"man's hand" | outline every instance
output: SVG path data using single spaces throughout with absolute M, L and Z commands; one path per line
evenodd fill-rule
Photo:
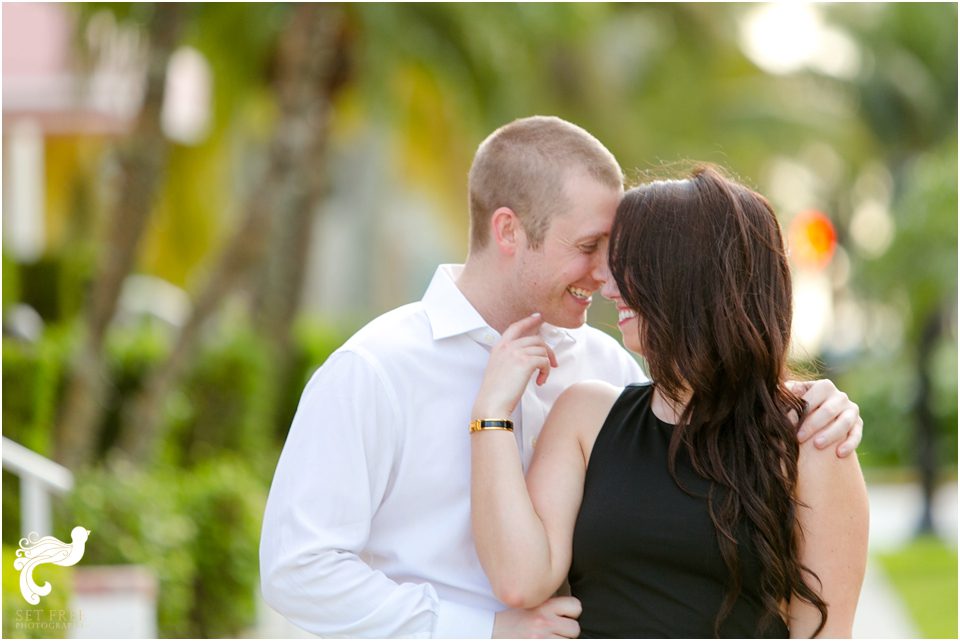
M 837 456 L 844 457 L 855 451 L 862 438 L 863 426 L 858 405 L 852 401 L 829 380 L 819 380 L 810 382 L 789 381 L 787 385 L 792 392 L 802 397 L 807 404 L 807 410 L 798 432 L 798 437 L 801 444 L 813 436 L 815 446 L 820 450 L 839 442 L 836 451 Z
M 518 609 L 504 610 L 496 614 L 492 638 L 578 638 L 580 630 L 577 620 L 582 610 L 580 602 L 575 597 L 563 596 L 549 599 L 538 607 L 524 610 Z

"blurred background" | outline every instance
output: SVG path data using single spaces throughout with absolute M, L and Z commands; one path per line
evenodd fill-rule
M 866 428 L 859 454 L 871 490 L 871 559 L 855 634 L 874 637 L 957 636 L 957 4 L 294 4 L 3 4 L 2 7 L 3 402 L 3 635 L 16 636 L 270 637 L 296 634 L 259 601 L 257 548 L 262 512 L 272 473 L 304 383 L 330 352 L 372 316 L 421 297 L 437 263 L 462 261 L 467 239 L 466 175 L 476 146 L 491 130 L 521 115 L 555 114 L 586 127 L 614 152 L 632 182 L 688 159 L 718 162 L 771 199 L 789 236 L 795 276 L 795 360 L 832 379 L 859 404 Z M 12 561 L 19 539 L 32 530 L 66 539 L 76 523 L 92 530 L 81 565 L 36 572 L 55 588 L 36 608 L 21 599 Z M 613 308 L 597 301 L 590 321 L 616 335 Z M 30 625 L 30 610 L 67 612 L 64 625 Z

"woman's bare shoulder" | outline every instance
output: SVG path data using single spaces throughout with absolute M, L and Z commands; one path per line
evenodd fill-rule
M 623 387 L 618 387 L 604 381 L 590 380 L 573 384 L 560 395 L 553 406 L 544 428 L 544 434 L 562 434 L 575 437 L 581 444 L 585 459 L 589 458 L 589 453 L 596 438 L 612 407 L 623 391 Z
M 565 411 L 575 411 L 594 412 L 602 409 L 604 417 L 616 400 L 625 389 L 600 380 L 589 380 L 575 383 L 566 389 L 558 398 L 554 406 Z

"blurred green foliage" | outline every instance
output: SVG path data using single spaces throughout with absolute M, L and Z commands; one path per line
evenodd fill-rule
M 81 310 L 93 269 L 89 254 L 71 248 L 49 252 L 34 262 L 11 265 L 12 291 L 17 294 L 16 302 L 24 303 L 35 309 L 47 323 L 71 322 Z M 6 307 L 8 294 L 4 293 L 4 304 Z M 4 290 L 7 286 L 7 276 L 4 276 Z M 6 262 L 3 269 L 7 270 Z
M 864 424 L 864 436 L 858 452 L 861 464 L 868 467 L 907 467 L 914 463 L 915 439 L 913 405 L 916 393 L 916 376 L 912 364 L 903 352 L 869 356 L 858 360 L 833 377 L 837 386 L 858 403 Z M 956 466 L 958 442 L 957 387 L 957 347 L 955 342 L 945 340 L 940 343 L 932 372 L 937 388 L 934 406 L 938 440 L 937 455 L 939 464 L 948 469 Z
M 78 476 L 76 487 L 63 510 L 62 521 L 81 523 L 96 533 L 88 539 L 83 563 L 93 565 L 118 564 L 143 564 L 153 571 L 159 583 L 158 623 L 161 636 L 192 636 L 189 614 L 192 607 L 192 583 L 196 574 L 196 562 L 191 553 L 191 546 L 197 527 L 190 513 L 184 509 L 184 474 L 166 470 L 148 472 L 118 463 L 91 470 Z
M 304 383 L 328 355 L 346 339 L 347 332 L 322 323 L 302 320 L 296 332 L 294 358 L 282 390 L 269 370 L 261 339 L 241 322 L 213 329 L 179 388 L 164 408 L 171 434 L 159 463 L 149 469 L 136 468 L 117 459 L 79 473 L 75 490 L 57 510 L 57 522 L 65 527 L 81 522 L 97 533 L 89 539 L 83 564 L 141 564 L 151 568 L 159 582 L 158 623 L 161 636 L 215 638 L 242 635 L 253 623 L 258 576 L 258 544 L 262 513 L 272 473 Z M 4 338 L 3 353 L 3 434 L 49 456 L 53 421 L 70 337 L 51 332 L 35 345 Z M 106 346 L 113 385 L 102 431 L 101 451 L 106 457 L 118 434 L 122 402 L 139 389 L 148 370 L 168 354 L 169 342 L 166 330 L 157 324 L 141 323 L 114 329 Z M 20 534 L 18 479 L 5 471 L 3 493 L 4 542 L 14 546 Z M 16 621 L 5 612 L 5 626 Z M 17 603 L 5 594 L 4 605 Z M 16 573 L 4 571 L 4 580 Z
M 274 377 L 263 341 L 248 328 L 241 325 L 226 332 L 211 333 L 210 339 L 205 340 L 192 368 L 185 375 L 180 390 L 169 399 L 167 408 L 172 420 L 171 438 L 167 442 L 169 463 L 175 466 L 191 467 L 226 453 L 243 456 L 261 478 L 268 477 L 276 460 L 270 458 L 271 448 L 276 446 L 270 425 L 275 394 Z
M 168 330 L 154 323 L 145 322 L 130 326 L 117 327 L 108 335 L 106 344 L 107 364 L 111 386 L 106 399 L 106 406 L 97 449 L 99 456 L 104 456 L 117 443 L 123 423 L 122 411 L 125 403 L 142 388 L 144 380 L 148 372 L 165 358 L 170 347 Z
M 51 451 L 52 441 L 51 426 L 55 419 L 58 386 L 64 363 L 60 343 L 50 339 L 31 344 L 4 337 L 2 344 L 4 389 L 2 408 L 3 434 L 36 452 L 47 453 Z
M 957 142 L 956 137 L 942 141 L 937 147 L 916 155 L 900 169 L 903 177 L 903 190 L 898 194 L 894 204 L 895 236 L 891 247 L 879 257 L 864 258 L 855 265 L 860 284 L 864 292 L 875 297 L 908 303 L 900 309 L 908 331 L 908 345 L 916 341 L 926 319 L 932 314 L 956 311 L 958 252 L 958 233 Z
M 2 252 L 2 283 L 2 308 L 5 310 L 21 300 L 18 263 L 5 252 Z
M 937 148 L 918 155 L 902 169 L 905 187 L 893 203 L 896 235 L 890 248 L 882 256 L 858 260 L 853 269 L 862 293 L 876 300 L 885 300 L 895 305 L 904 329 L 900 344 L 881 344 L 838 367 L 838 385 L 859 403 L 865 426 L 861 457 L 864 464 L 909 465 L 914 451 L 915 402 L 918 391 L 919 367 L 924 367 L 931 383 L 931 408 L 936 427 L 938 461 L 943 465 L 955 466 L 957 462 L 958 395 L 956 318 L 957 266 L 957 145 L 955 139 L 943 141 Z M 931 320 L 941 326 L 931 359 L 921 365 L 917 361 L 917 346 L 922 330 Z
M 255 476 L 242 459 L 224 456 L 187 470 L 166 467 L 146 472 L 119 462 L 82 474 L 65 510 L 71 520 L 97 529 L 97 536 L 89 539 L 84 562 L 92 564 L 140 564 L 152 569 L 159 583 L 158 623 L 161 636 L 214 638 L 237 636 L 253 623 L 253 603 L 258 577 L 258 539 L 265 493 L 263 480 Z
M 256 610 L 254 601 L 259 583 L 259 537 L 267 486 L 259 475 L 251 474 L 247 464 L 238 458 L 228 456 L 205 462 L 180 479 L 185 487 L 185 500 L 181 509 L 193 519 L 196 529 L 189 548 L 195 562 L 196 574 L 193 584 L 193 607 L 189 619 L 196 624 L 188 636 L 211 638 L 236 635 L 253 625 Z
M 49 335 L 43 340 L 33 345 L 5 337 L 2 342 L 2 372 L 4 387 L 2 398 L 2 434 L 38 453 L 50 454 L 52 446 L 52 431 L 58 398 L 58 388 L 63 366 L 62 342 Z M 18 476 L 3 470 L 2 498 L 3 502 L 2 519 L 4 543 L 14 545 L 21 535 L 20 518 L 20 484 Z

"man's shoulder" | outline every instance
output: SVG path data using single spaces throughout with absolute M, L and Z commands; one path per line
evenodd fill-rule
M 366 352 L 378 355 L 387 355 L 393 353 L 401 353 L 426 341 L 432 340 L 430 324 L 421 301 L 417 301 L 390 310 L 373 319 L 351 336 L 338 351 L 351 351 Z
M 578 342 L 583 341 L 586 346 L 591 349 L 598 348 L 629 357 L 629 354 L 619 341 L 605 332 L 588 324 L 584 324 L 571 332 Z
M 356 376 L 372 376 L 384 382 L 395 379 L 391 374 L 411 356 L 416 354 L 432 341 L 430 327 L 421 302 L 413 302 L 388 311 L 373 319 L 358 330 L 340 346 L 318 367 L 307 386 L 311 388 L 320 381 L 341 381 Z
M 584 325 L 571 332 L 577 343 L 572 353 L 578 364 L 578 368 L 582 375 L 581 379 L 597 378 L 619 386 L 647 379 L 633 355 L 623 347 L 620 341 L 599 329 L 588 325 Z

